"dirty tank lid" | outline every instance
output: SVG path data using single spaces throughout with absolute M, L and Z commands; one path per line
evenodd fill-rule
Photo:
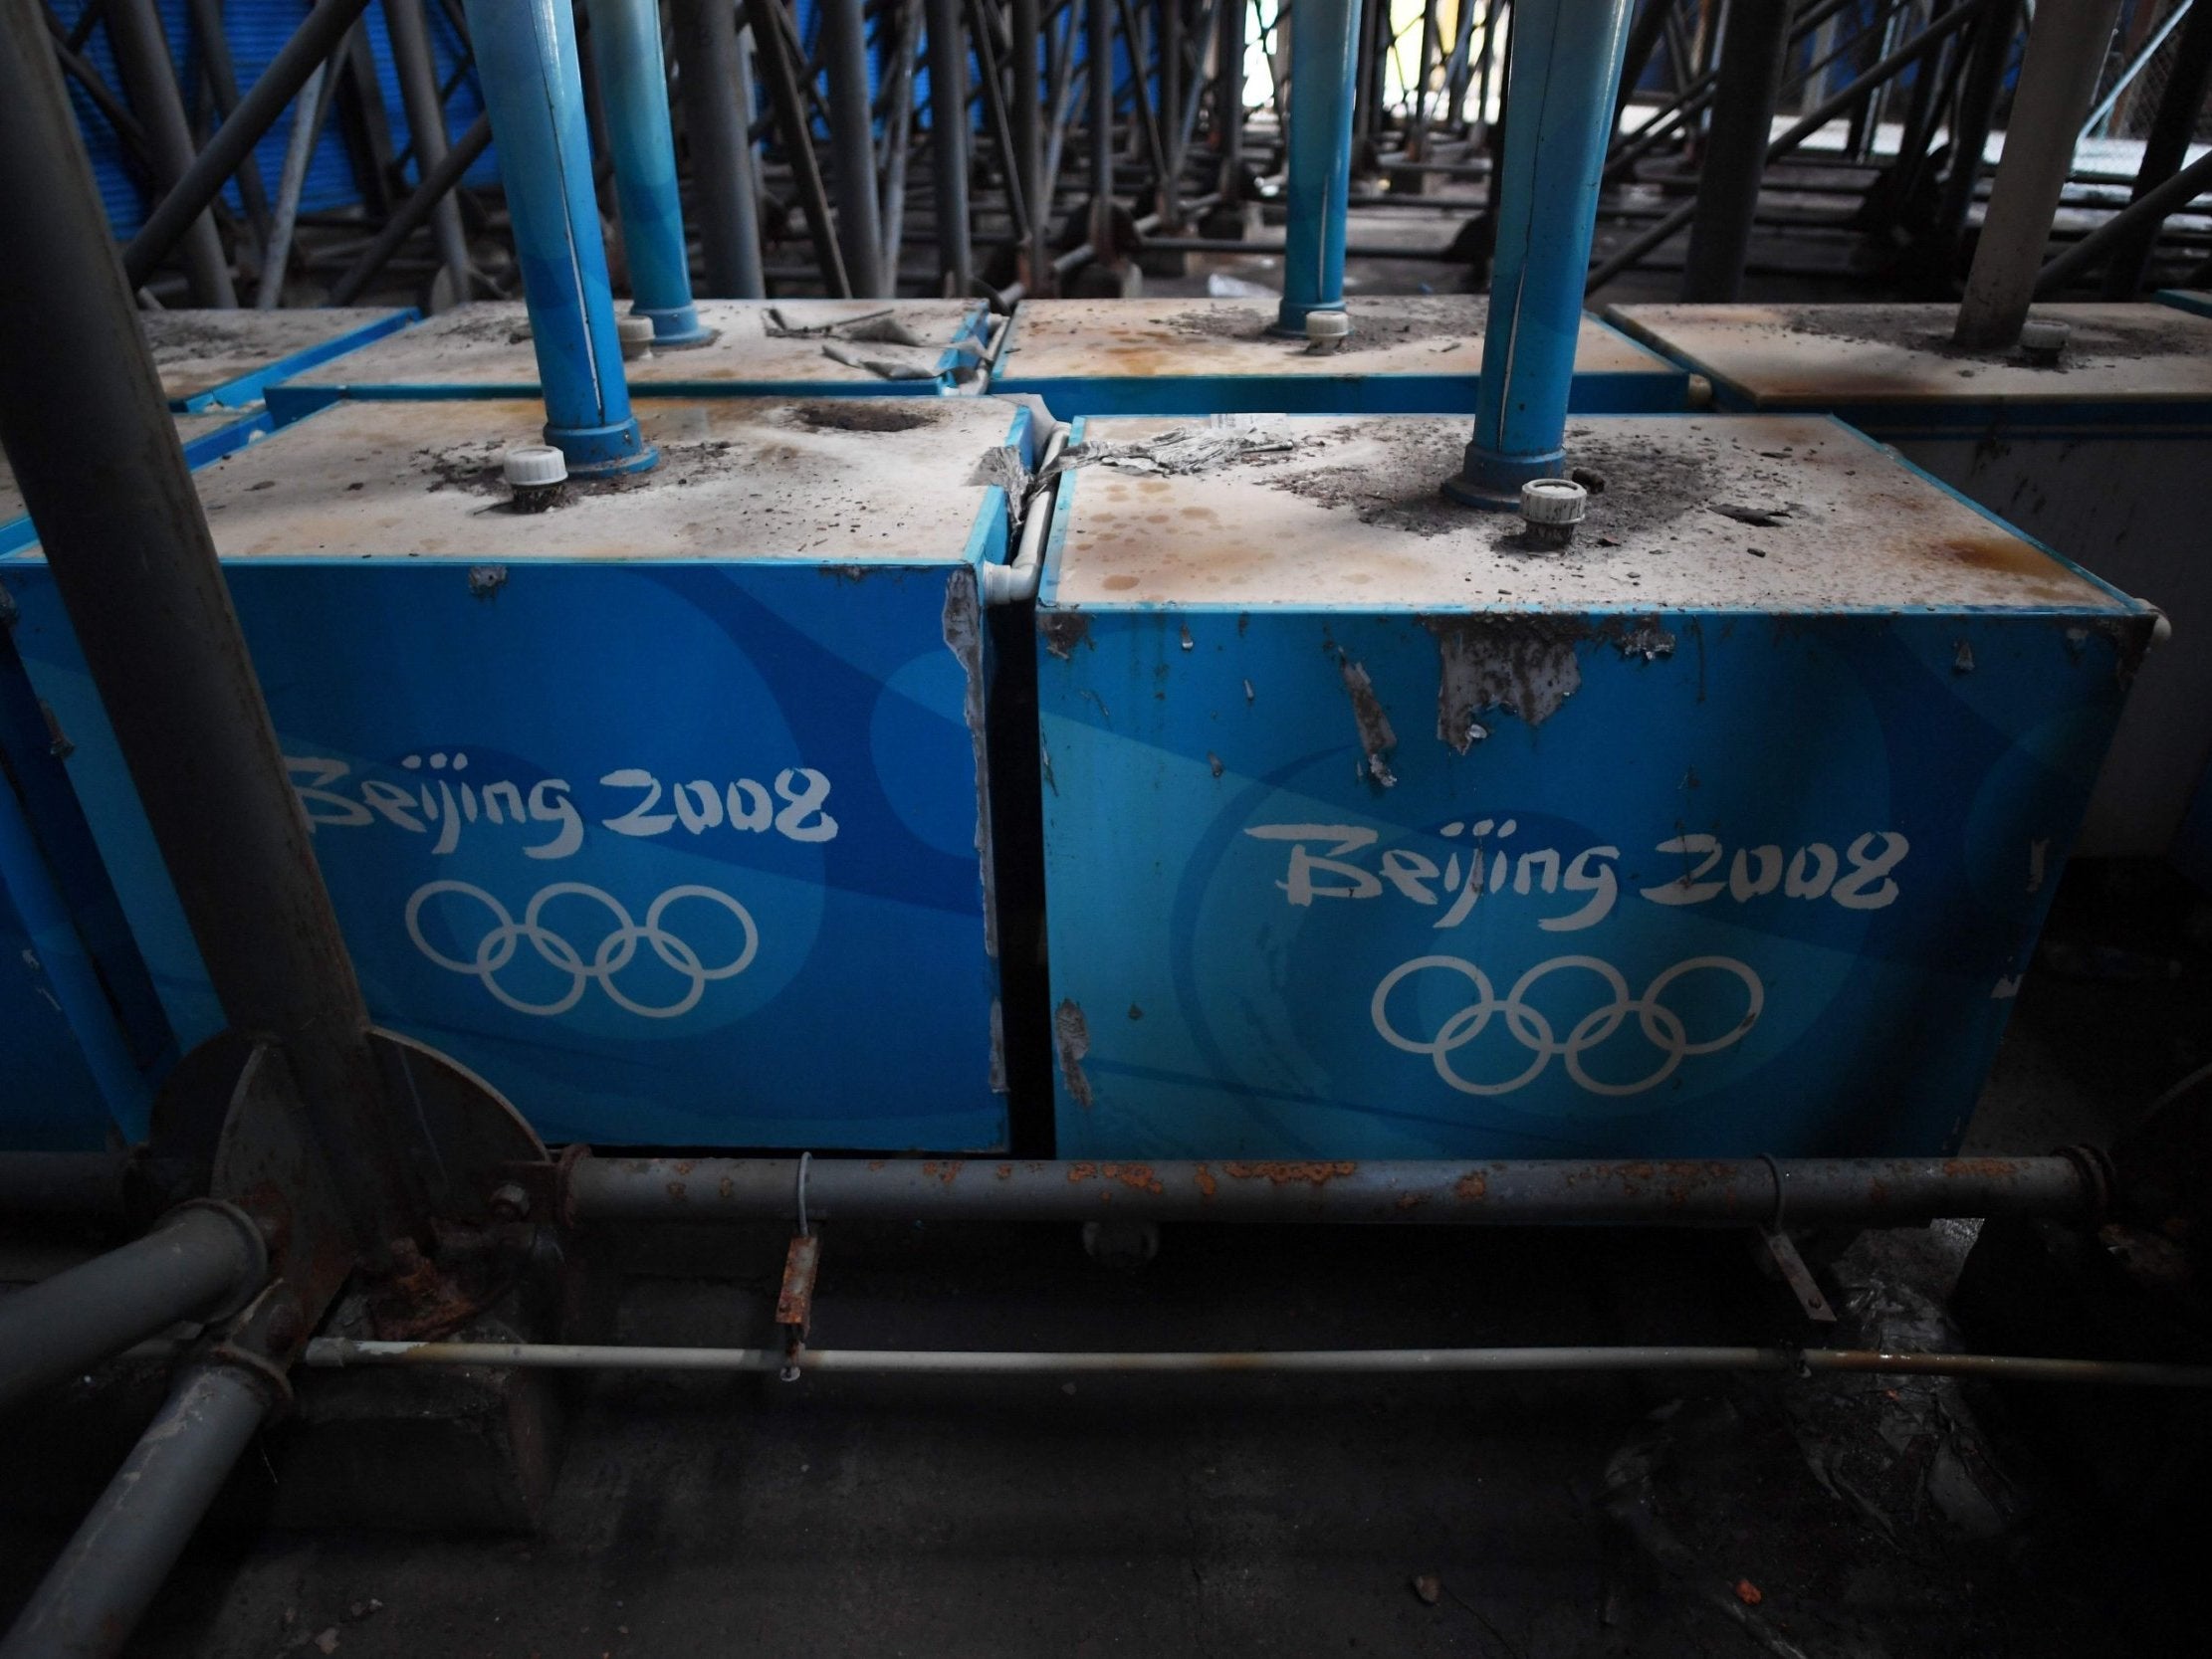
M 696 307 L 701 322 L 718 332 L 712 341 L 694 348 L 657 351 L 623 365 L 632 392 L 649 392 L 654 386 L 730 383 L 847 383 L 880 379 L 889 388 L 898 380 L 833 357 L 824 347 L 835 345 L 849 355 L 894 365 L 915 379 L 934 379 L 955 342 L 977 331 L 985 309 L 982 301 L 774 300 L 771 301 L 700 300 Z M 526 309 L 521 302 L 481 302 L 455 308 L 412 328 L 292 378 L 293 387 L 368 386 L 535 387 L 540 379 Z M 924 342 L 917 346 L 892 337 L 859 337 L 897 334 Z
M 264 311 L 251 310 L 183 310 L 141 312 L 140 317 L 166 398 L 193 397 L 238 378 L 258 372 L 287 357 L 335 341 L 348 333 L 394 317 L 391 308 L 304 308 Z
M 1084 426 L 1084 446 L 1148 446 L 1172 434 L 1210 433 L 1244 446 L 1242 453 L 1182 476 L 1147 472 L 1140 456 L 1093 463 L 1077 471 L 1041 597 L 1056 605 L 1451 611 L 1731 610 L 1758 612 L 1989 608 L 2125 614 L 2134 607 L 1840 423 L 1823 416 L 1654 416 L 1579 418 L 1568 427 L 1568 463 L 1591 488 L 1587 516 L 1566 552 L 1533 548 L 1517 516 L 1464 509 L 1442 499 L 1438 485 L 1459 467 L 1469 428 L 1459 417 L 1227 417 L 1211 424 L 1162 418 L 1093 419 Z
M 2156 304 L 2060 304 L 2035 306 L 2033 314 L 2070 324 L 2070 341 L 2058 365 L 2033 365 L 2021 351 L 1963 352 L 1950 344 L 1958 308 L 1939 304 L 1852 305 L 1653 305 L 1612 307 L 1606 314 L 1631 334 L 1666 352 L 1760 408 L 1940 402 L 1963 404 L 2212 401 L 2212 318 Z
M 172 414 L 180 444 L 187 445 L 207 435 L 235 425 L 248 417 L 235 408 Z M 23 499 L 10 464 L 4 454 L 0 452 L 0 525 L 4 525 L 21 517 L 25 511 Z
M 638 418 L 664 459 L 652 473 L 567 485 L 563 504 L 538 515 L 513 512 L 500 467 L 508 448 L 539 442 L 545 411 L 533 400 L 338 403 L 195 474 L 219 555 L 229 559 L 268 557 L 447 558 L 470 561 L 672 559 L 791 559 L 839 564 L 944 563 L 962 559 L 987 508 L 998 510 L 978 465 L 1008 438 L 1017 411 L 1002 402 L 964 399 L 840 398 L 808 402 L 727 399 L 640 404 Z
M 1309 353 L 1304 338 L 1273 334 L 1279 309 L 1273 300 L 1190 298 L 1022 301 L 1017 307 L 999 357 L 998 374 L 1007 382 L 1066 378 L 1284 375 L 1376 375 L 1472 376 L 1480 369 L 1489 302 L 1482 296 L 1353 296 L 1345 301 L 1352 332 L 1333 353 Z M 1586 313 L 1581 320 L 1575 367 L 1579 373 L 1680 375 L 1680 369 Z

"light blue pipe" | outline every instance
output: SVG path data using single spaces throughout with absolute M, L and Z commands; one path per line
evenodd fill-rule
M 111 1117 L 133 1134 L 142 1133 L 151 1109 L 148 1082 L 136 1065 L 90 951 L 77 930 L 64 897 L 13 788 L 0 777 L 0 897 L 11 902 L 91 1075 Z
M 1302 336 L 1309 311 L 1342 310 L 1354 100 L 1356 6 L 1352 0 L 1299 0 L 1291 9 L 1291 80 L 1287 165 L 1287 204 L 1283 290 L 1275 331 Z
M 633 301 L 632 312 L 653 319 L 655 347 L 678 348 L 706 344 L 716 333 L 700 322 L 693 300 L 679 191 L 657 0 L 587 0 L 586 7 L 613 169 Z
M 1511 56 L 1497 242 L 1474 429 L 1461 474 L 1443 485 L 1448 496 L 1470 506 L 1517 509 L 1521 484 L 1556 473 L 1564 458 L 1563 439 L 1604 156 L 1612 128 L 1632 0 L 1520 0 L 1513 6 Z
M 479 76 L 498 150 L 547 410 L 546 441 L 561 450 L 571 472 L 588 476 L 641 470 L 657 463 L 657 452 L 645 445 L 631 409 L 622 367 L 612 295 L 598 220 L 573 22 L 567 0 L 464 0 Z

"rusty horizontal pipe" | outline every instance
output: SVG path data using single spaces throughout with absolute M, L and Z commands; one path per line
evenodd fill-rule
M 709 1348 L 432 1342 L 419 1343 L 319 1339 L 309 1343 L 305 1357 L 310 1367 L 452 1365 L 534 1369 L 732 1373 L 806 1371 L 887 1374 L 1190 1374 L 1243 1372 L 1330 1374 L 1752 1371 L 1798 1374 L 1833 1372 L 1965 1375 L 2035 1381 L 2195 1388 L 2212 1387 L 2212 1365 L 1989 1354 L 1734 1346 L 1623 1346 L 1217 1351 L 987 1351 L 800 1348 Z
M 1090 1161 L 978 1158 L 807 1158 L 802 1200 L 809 1216 L 821 1218 L 1043 1221 L 1115 1218 L 1186 1221 L 1480 1225 L 1580 1224 L 1682 1225 L 1914 1224 L 1941 1217 L 2024 1216 L 2076 1219 L 2101 1213 L 2105 1187 L 2101 1159 L 2092 1151 L 2043 1157 L 1821 1159 L 1388 1161 L 1317 1160 Z M 579 1222 L 622 1220 L 726 1221 L 796 1217 L 802 1197 L 799 1158 L 581 1158 L 570 1164 L 560 1212 Z

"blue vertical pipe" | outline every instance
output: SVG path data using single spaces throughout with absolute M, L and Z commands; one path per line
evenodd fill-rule
M 1610 137 L 1632 0 L 1520 0 L 1514 5 L 1496 253 L 1474 427 L 1461 474 L 1443 484 L 1445 494 L 1467 506 L 1517 509 L 1521 484 L 1556 473 L 1564 458 L 1563 440 L 1604 157 Z
M 693 301 L 686 238 L 681 208 L 657 0 L 587 0 L 586 8 L 606 123 L 635 313 L 653 319 L 655 347 L 678 348 L 706 344 L 715 332 L 700 322 Z
M 147 1081 L 137 1067 L 93 958 L 72 918 L 65 899 L 11 784 L 0 776 L 0 897 L 11 902 L 92 1077 L 112 1118 L 133 1137 L 144 1134 L 151 1106 Z
M 1302 335 L 1309 311 L 1343 310 L 1343 283 L 1352 142 L 1357 7 L 1353 0 L 1299 0 L 1291 9 L 1291 74 L 1287 171 L 1287 205 L 1283 294 L 1275 331 Z
M 588 476 L 641 470 L 657 463 L 657 452 L 644 444 L 623 377 L 612 296 L 596 206 L 573 22 L 567 0 L 464 0 L 484 98 L 495 136 L 547 410 L 546 441 L 561 450 L 571 472 Z

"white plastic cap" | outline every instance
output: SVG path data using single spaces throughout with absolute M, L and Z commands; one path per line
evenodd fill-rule
M 2024 351 L 2038 355 L 2056 355 L 2064 350 L 2070 338 L 2071 326 L 2066 320 L 2030 317 L 2022 326 L 2019 342 Z
M 1584 487 L 1567 479 L 1548 478 L 1528 481 L 1521 488 L 1521 516 L 1530 524 L 1555 525 L 1571 525 L 1579 522 L 1586 517 L 1588 492 Z
M 1336 342 L 1345 339 L 1350 333 L 1350 318 L 1342 310 L 1310 311 L 1305 317 L 1304 328 L 1307 339 L 1313 342 Z
M 649 316 L 625 315 L 617 318 L 617 333 L 622 355 L 626 359 L 639 357 L 652 347 L 655 334 L 655 324 Z
M 544 488 L 562 483 L 568 475 L 561 450 L 548 445 L 519 445 L 506 450 L 502 459 L 502 471 L 505 482 L 513 489 Z

